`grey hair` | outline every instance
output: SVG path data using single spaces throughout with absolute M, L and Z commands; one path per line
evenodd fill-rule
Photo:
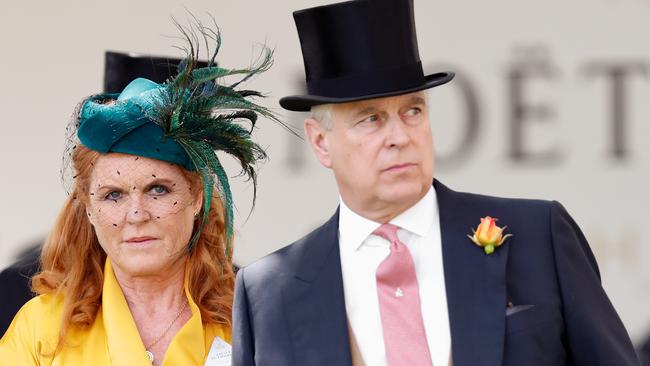
M 333 104 L 324 104 L 316 105 L 311 107 L 311 117 L 320 123 L 326 130 L 330 130 L 332 127 L 332 114 Z
M 334 105 L 331 103 L 327 104 L 321 104 L 312 106 L 310 110 L 312 118 L 319 122 L 326 130 L 331 130 L 332 126 L 332 114 Z M 428 106 L 430 102 L 431 98 L 431 91 L 432 90 L 428 89 L 423 90 L 425 102 Z

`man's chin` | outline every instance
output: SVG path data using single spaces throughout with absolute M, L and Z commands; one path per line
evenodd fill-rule
M 381 195 L 384 201 L 393 203 L 398 206 L 410 207 L 416 204 L 427 193 L 429 186 L 424 187 L 421 183 L 401 183 L 392 185 L 385 190 L 382 195 Z

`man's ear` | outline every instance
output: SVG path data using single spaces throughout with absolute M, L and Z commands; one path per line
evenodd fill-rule
M 318 121 L 310 117 L 304 120 L 304 130 L 306 138 L 313 150 L 316 156 L 322 165 L 328 168 L 331 168 L 331 160 L 328 139 L 327 132 Z

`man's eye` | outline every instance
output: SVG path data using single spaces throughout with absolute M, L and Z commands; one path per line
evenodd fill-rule
M 110 191 L 105 197 L 106 200 L 111 200 L 116 201 L 122 197 L 122 193 L 118 191 Z
M 166 187 L 165 187 L 161 185 L 156 185 L 151 188 L 150 192 L 154 194 L 155 195 L 163 195 L 170 192 L 169 191 Z
M 376 115 L 371 115 L 365 118 L 358 122 L 361 123 L 372 123 L 378 121 L 379 119 L 378 115 L 374 114 Z
M 407 111 L 407 115 L 412 116 L 417 115 L 421 113 L 422 113 L 422 109 L 419 107 L 412 107 Z

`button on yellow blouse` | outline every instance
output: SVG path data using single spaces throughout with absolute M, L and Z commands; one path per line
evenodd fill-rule
M 4 336 L 0 341 L 0 365 L 25 365 L 70 366 L 85 365 L 102 366 L 107 365 L 152 366 L 147 358 L 145 350 L 123 294 L 114 274 L 108 258 L 105 265 L 102 301 L 95 320 L 90 327 L 84 329 L 70 328 L 65 346 L 53 356 L 60 328 L 63 308 L 63 295 L 48 294 L 39 296 L 26 303 L 17 314 Z M 166 352 L 163 366 L 182 365 L 203 365 L 215 336 L 231 343 L 231 332 L 228 327 L 211 323 L 203 325 L 199 309 L 192 299 L 188 289 L 188 277 L 186 268 L 184 287 L 192 315 L 175 336 Z

